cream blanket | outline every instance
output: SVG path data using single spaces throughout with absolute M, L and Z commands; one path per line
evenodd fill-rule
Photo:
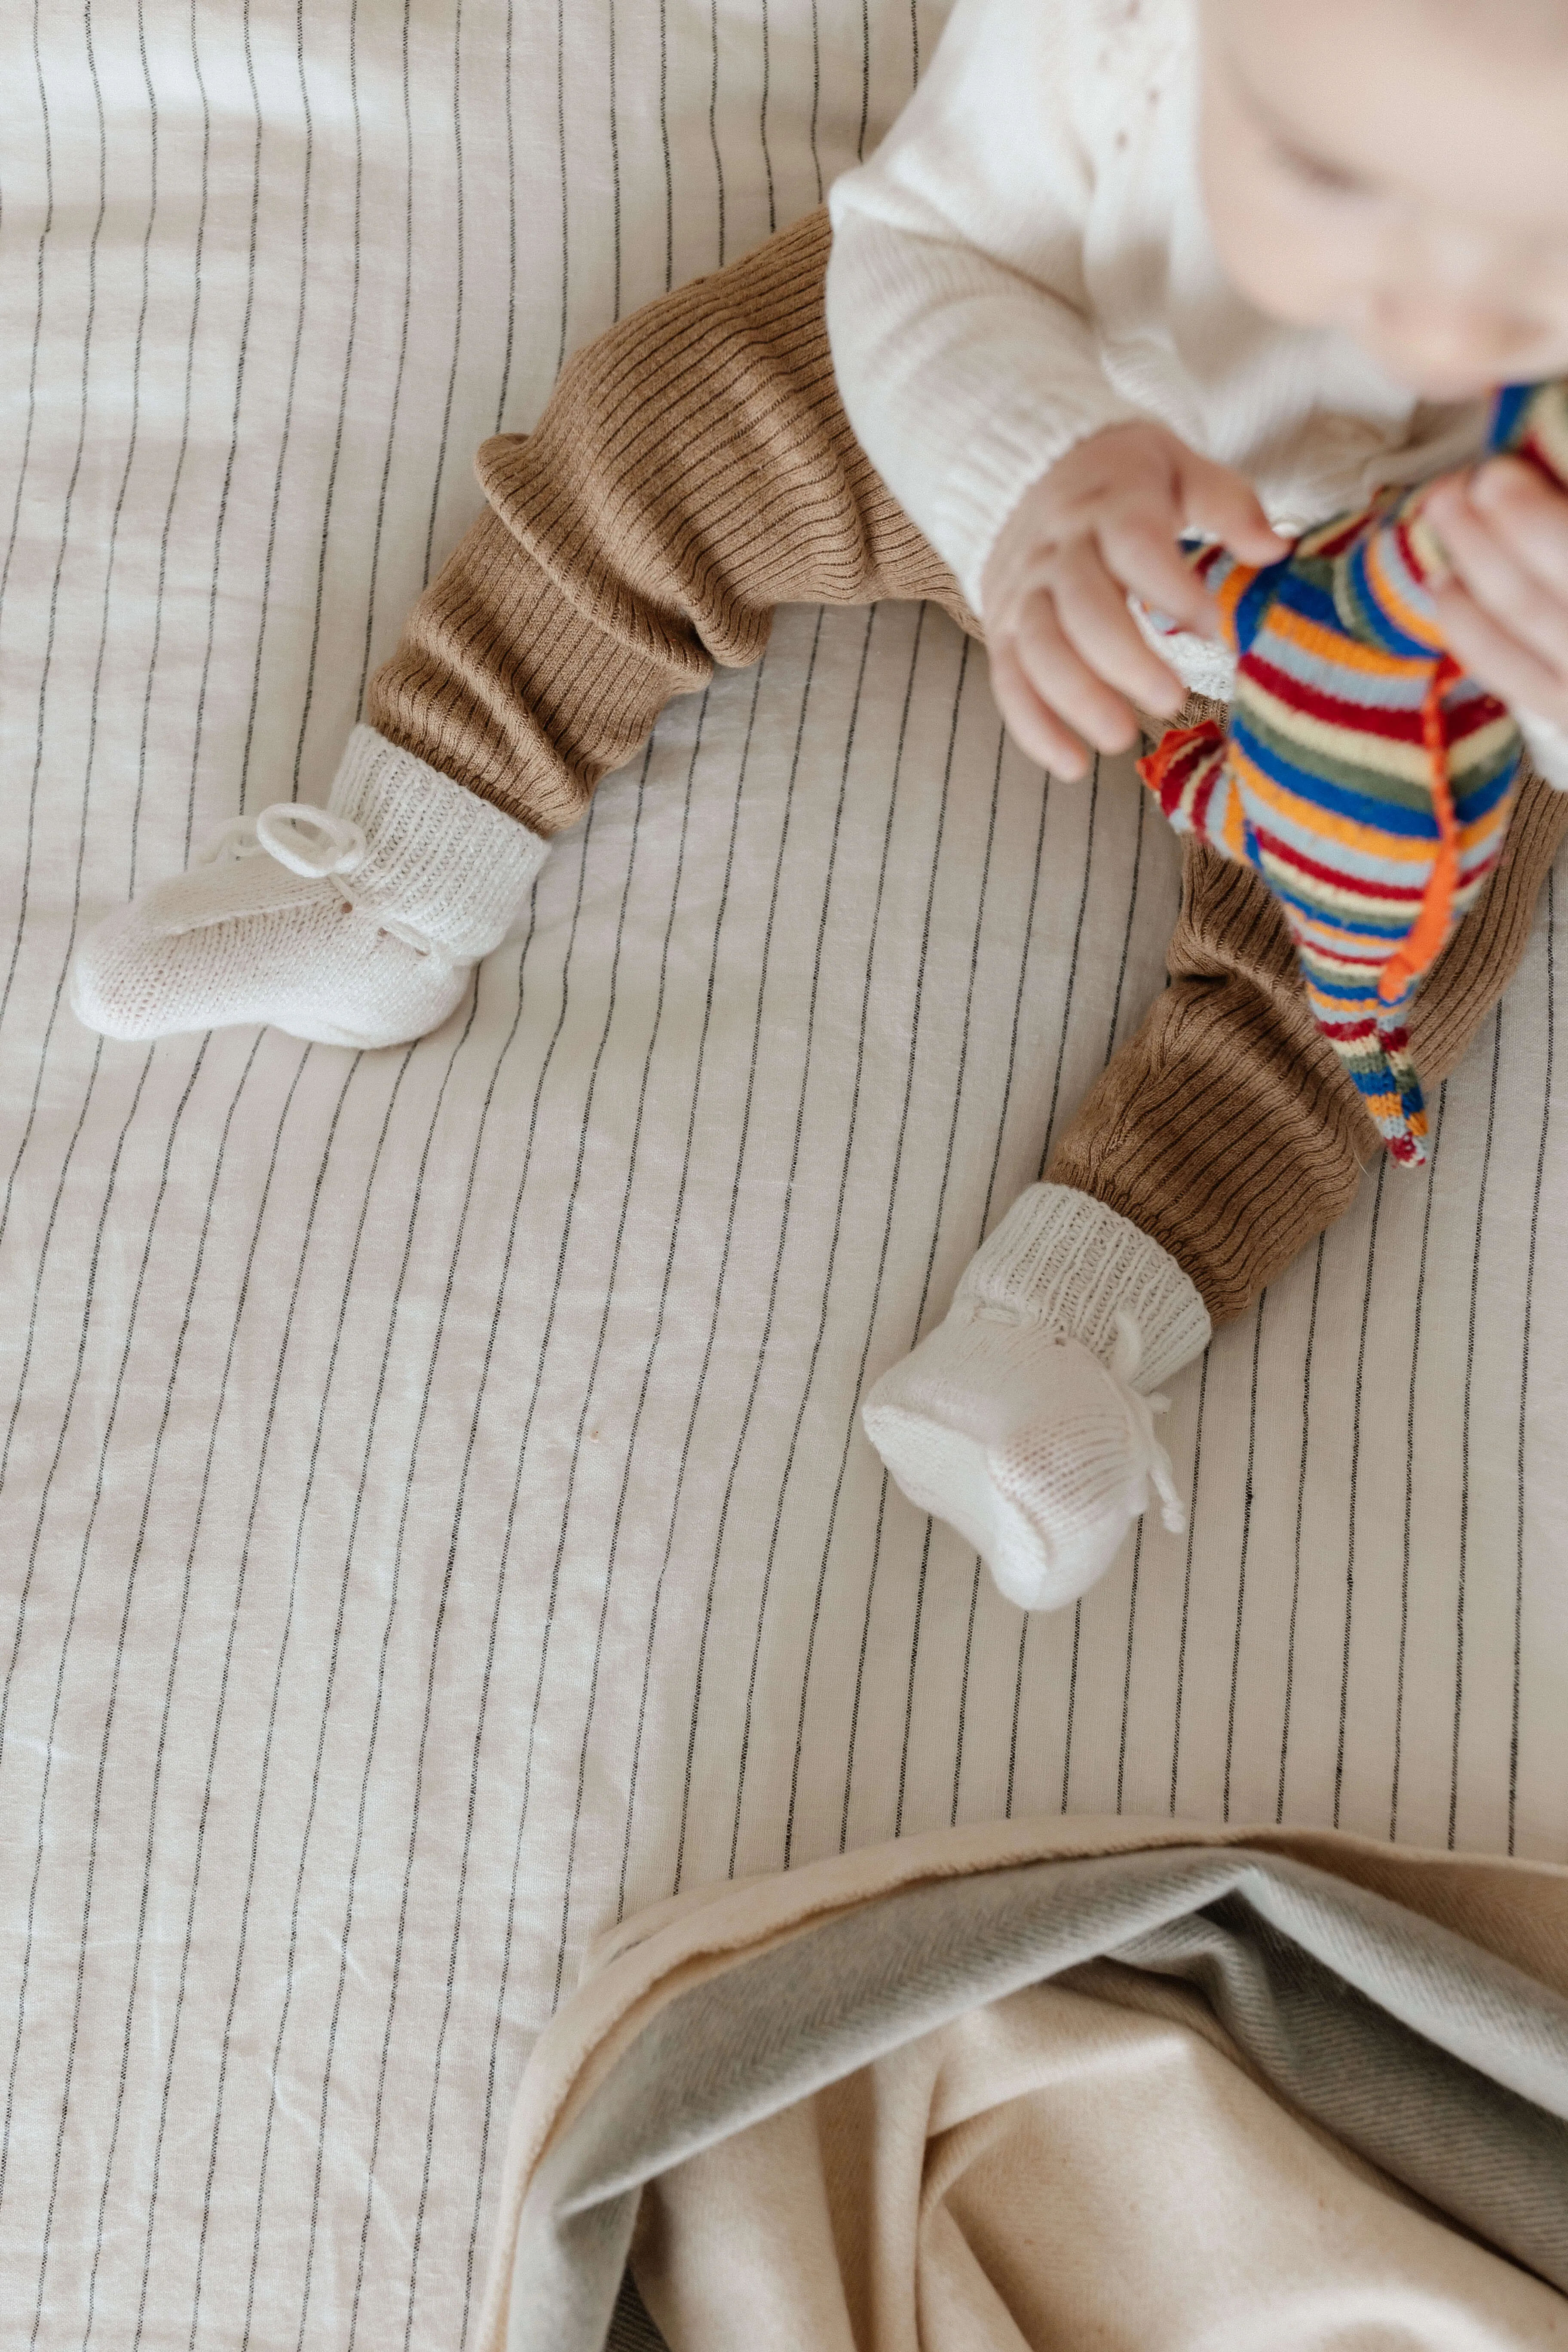
M 1268 2344 L 1303 2352 L 1371 2344 L 1479 2352 L 1568 2341 L 1568 1872 L 1386 1853 L 1349 1838 L 1056 1822 L 944 1833 L 670 1905 L 622 1930 L 533 2053 L 513 2123 L 507 2207 L 481 2342 L 489 2352 L 599 2352 L 628 2244 L 641 2294 L 674 2351 L 1042 2352 L 1092 2343 L 1151 2352 Z M 637 2305 L 623 2297 L 618 2328 L 635 2341 Z

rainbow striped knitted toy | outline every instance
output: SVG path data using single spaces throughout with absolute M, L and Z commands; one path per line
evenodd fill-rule
M 1479 895 L 1502 848 L 1521 764 L 1522 739 L 1506 707 L 1465 677 L 1444 646 L 1428 583 L 1443 567 L 1435 538 L 1422 513 L 1430 485 L 1313 529 L 1282 562 L 1257 570 L 1212 547 L 1193 559 L 1216 599 L 1238 663 L 1228 734 L 1214 722 L 1170 732 L 1140 769 L 1173 824 L 1258 870 L 1281 902 L 1297 947 L 1313 1013 L 1341 1056 L 1396 1161 L 1424 1162 L 1426 1123 L 1420 1085 L 1409 1058 L 1406 1013 L 1419 981 Z M 1498 395 L 1488 444 L 1522 455 L 1557 483 L 1568 483 L 1568 386 L 1511 387 Z

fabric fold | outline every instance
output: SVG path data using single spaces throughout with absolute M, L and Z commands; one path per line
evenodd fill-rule
M 926 1838 L 917 1864 L 886 1849 L 659 1907 L 641 1937 L 634 1921 L 535 2051 L 514 2126 L 511 2210 L 496 2259 L 481 2346 L 597 2352 L 610 2328 L 626 2255 L 675 2352 L 715 2352 L 742 2320 L 756 2347 L 809 2339 L 833 2352 L 911 2352 L 923 2344 L 1052 2345 L 1097 2327 L 1118 2345 L 1208 2343 L 1218 2315 L 1232 2339 L 1330 2345 L 1393 2319 L 1407 2285 L 1404 2342 L 1485 2346 L 1568 2342 L 1568 1874 L 1539 1865 L 1490 1866 L 1484 1887 L 1462 1856 L 1394 1856 L 1384 1872 L 1363 1841 L 1145 1824 L 1052 1824 Z M 953 2120 L 937 2086 L 979 2063 L 991 2086 Z M 1171 2160 L 1150 2164 L 1149 2120 L 1157 2114 Z M 1356 1879 L 1403 1880 L 1411 1903 Z M 1325 2301 L 1319 2273 L 1339 2266 L 1342 2285 Z

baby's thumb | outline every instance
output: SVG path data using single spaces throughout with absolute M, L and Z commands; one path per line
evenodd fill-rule
M 1184 519 L 1187 526 L 1221 543 L 1242 562 L 1263 565 L 1279 561 L 1289 552 L 1290 542 L 1274 531 L 1252 486 L 1239 473 L 1190 451 L 1184 451 L 1180 470 Z

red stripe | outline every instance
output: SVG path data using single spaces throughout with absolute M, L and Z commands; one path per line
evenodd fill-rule
M 1261 847 L 1267 847 L 1285 864 L 1308 876 L 1357 894 L 1419 904 L 1425 896 L 1425 885 L 1408 887 L 1364 881 L 1328 865 L 1319 863 L 1254 824 L 1254 836 Z
M 1420 703 L 1405 711 L 1384 709 L 1329 694 L 1277 668 L 1259 656 L 1255 647 L 1238 664 L 1238 675 L 1258 679 L 1287 708 L 1301 711 L 1352 733 L 1371 735 L 1419 746 L 1424 741 Z

